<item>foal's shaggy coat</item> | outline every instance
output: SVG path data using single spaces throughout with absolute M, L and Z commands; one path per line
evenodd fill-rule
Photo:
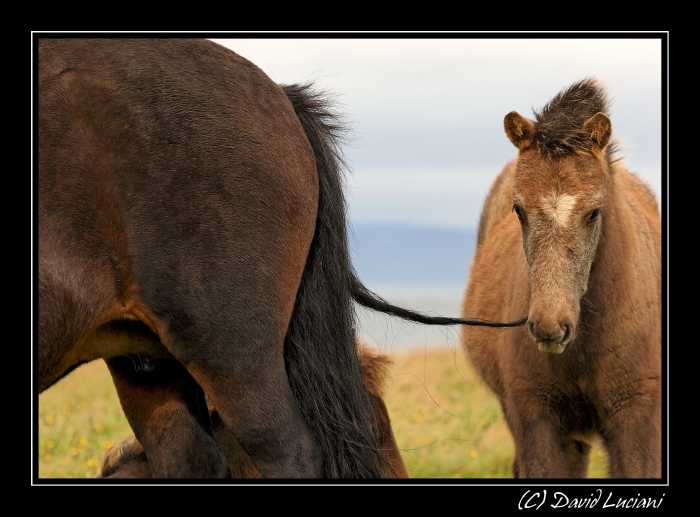
M 533 478 L 586 477 L 591 436 L 600 435 L 608 453 L 611 478 L 661 477 L 661 221 L 655 197 L 639 179 L 625 169 L 611 140 L 612 128 L 605 91 L 597 81 L 587 78 L 561 91 L 531 120 L 513 111 L 504 117 L 505 134 L 519 150 L 517 160 L 507 164 L 494 182 L 484 204 L 479 227 L 477 248 L 463 302 L 463 316 L 506 320 L 528 315 L 526 327 L 498 330 L 462 327 L 462 341 L 469 359 L 499 399 L 516 446 L 513 476 Z

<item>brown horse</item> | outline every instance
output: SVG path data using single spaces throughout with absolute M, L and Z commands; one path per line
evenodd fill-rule
M 388 373 L 388 367 L 391 361 L 387 356 L 376 352 L 361 343 L 359 350 L 364 382 L 371 396 L 374 409 L 378 419 L 376 432 L 380 453 L 386 461 L 383 467 L 386 478 L 409 478 L 408 473 L 396 443 L 387 409 L 382 398 L 385 379 Z M 153 477 L 144 449 L 136 438 L 132 436 L 112 446 L 105 453 L 99 477 L 112 479 L 149 478 Z M 250 458 L 235 439 L 233 433 L 225 425 L 214 408 L 209 407 L 214 433 L 227 460 L 234 478 L 261 478 L 260 474 Z
M 462 316 L 474 314 L 484 318 L 508 318 L 529 314 L 526 327 L 495 332 L 463 326 L 462 341 L 468 357 L 491 390 L 497 395 L 515 443 L 514 477 L 533 478 L 586 477 L 591 437 L 599 435 L 608 453 L 611 478 L 657 478 L 661 476 L 662 415 L 661 410 L 661 302 L 661 222 L 657 203 L 651 191 L 621 164 L 615 142 L 611 141 L 612 127 L 605 90 L 597 81 L 589 77 L 561 91 L 531 120 L 511 111 L 504 119 L 506 136 L 519 150 L 517 159 L 507 164 L 494 182 L 484 204 L 479 226 L 477 248 L 463 302 Z
M 376 419 L 371 397 L 364 384 L 355 345 L 353 300 L 372 309 L 429 324 L 471 323 L 457 318 L 435 318 L 390 305 L 363 286 L 354 273 L 348 253 L 341 144 L 345 129 L 326 98 L 310 85 L 276 85 L 258 67 L 229 50 L 210 41 L 190 39 L 77 39 L 38 40 L 38 313 L 37 380 L 40 393 L 84 362 L 103 358 L 110 369 L 124 413 L 148 457 L 153 477 L 229 477 L 231 473 L 212 426 L 206 399 L 216 407 L 219 416 L 263 477 L 382 478 L 385 461 L 377 446 Z

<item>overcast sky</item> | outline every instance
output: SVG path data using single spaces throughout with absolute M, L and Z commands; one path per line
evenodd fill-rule
M 533 109 L 538 109 L 563 88 L 587 76 L 597 76 L 607 87 L 612 100 L 613 135 L 622 141 L 628 165 L 654 189 L 661 201 L 662 46 L 659 36 L 646 39 L 618 38 L 577 39 L 572 37 L 535 39 L 528 37 L 485 39 L 466 35 L 461 38 L 401 38 L 305 39 L 259 38 L 214 39 L 255 63 L 277 83 L 312 81 L 336 94 L 353 129 L 354 142 L 345 149 L 352 170 L 348 180 L 348 199 L 352 224 L 369 223 L 474 228 L 478 225 L 479 212 L 489 186 L 505 162 L 517 153 L 503 132 L 503 118 L 511 109 L 531 118 Z

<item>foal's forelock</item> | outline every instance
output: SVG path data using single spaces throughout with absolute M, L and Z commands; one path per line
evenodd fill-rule
M 532 141 L 542 153 L 552 156 L 563 156 L 572 152 L 590 154 L 596 151 L 591 145 L 592 140 L 608 139 L 609 135 L 598 132 L 586 125 L 598 112 L 608 117 L 609 111 L 609 103 L 605 89 L 599 82 L 592 78 L 586 78 L 561 91 L 554 97 L 539 111 L 535 112 L 535 123 L 532 134 Z

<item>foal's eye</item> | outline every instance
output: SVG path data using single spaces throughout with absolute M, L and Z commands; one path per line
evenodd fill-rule
M 516 214 L 519 219 L 519 220 L 523 221 L 524 220 L 519 206 L 515 205 L 513 206 L 513 210 Z
M 588 224 L 592 224 L 598 217 L 600 212 L 600 209 L 595 209 L 591 214 L 587 222 Z

